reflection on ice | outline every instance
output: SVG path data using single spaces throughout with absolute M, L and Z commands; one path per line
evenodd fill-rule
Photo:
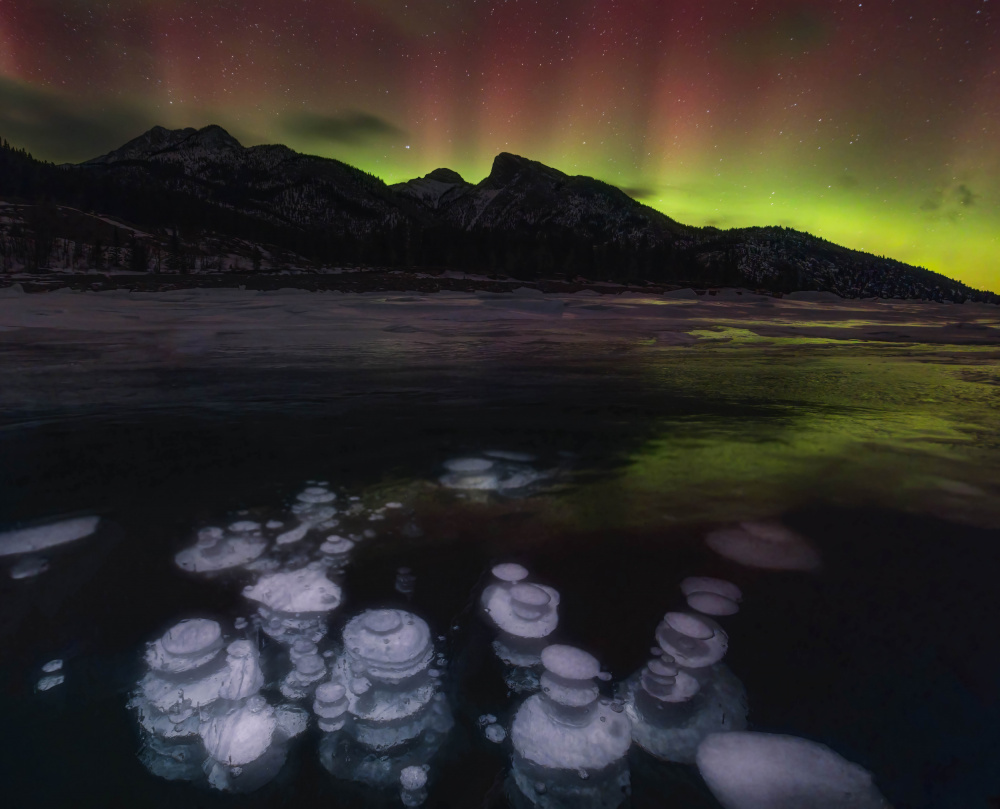
M 823 745 L 789 736 L 747 732 L 708 735 L 697 751 L 697 766 L 706 783 L 725 809 L 888 809 L 888 805 L 873 783 L 871 774 L 859 766 L 847 761 Z

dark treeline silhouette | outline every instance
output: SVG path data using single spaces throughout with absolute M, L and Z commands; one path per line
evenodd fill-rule
M 544 222 L 489 230 L 465 229 L 443 222 L 396 194 L 373 175 L 358 172 L 369 191 L 401 213 L 387 221 L 373 219 L 373 213 L 345 196 L 336 199 L 338 216 L 332 224 L 306 226 L 267 215 L 268 185 L 262 178 L 244 177 L 213 185 L 203 196 L 189 191 L 177 179 L 191 182 L 180 165 L 142 165 L 141 170 L 119 165 L 114 172 L 91 166 L 59 166 L 37 160 L 3 140 L 0 144 L 0 197 L 25 204 L 23 221 L 0 227 L 0 268 L 7 269 L 15 261 L 29 269 L 47 267 L 59 238 L 66 242 L 60 266 L 180 272 L 231 269 L 206 245 L 222 237 L 246 242 L 244 270 L 278 270 L 285 253 L 319 266 L 432 268 L 507 275 L 529 280 L 561 277 L 702 287 L 731 285 L 780 292 L 808 289 L 830 290 L 846 297 L 904 297 L 936 300 L 1000 302 L 1000 296 L 977 290 L 924 269 L 838 246 L 811 235 L 780 227 L 727 230 L 684 227 L 668 239 L 633 233 L 601 237 L 599 227 L 583 231 Z M 152 235 L 146 239 L 86 213 L 117 219 Z M 261 187 L 250 199 L 241 189 L 257 179 Z

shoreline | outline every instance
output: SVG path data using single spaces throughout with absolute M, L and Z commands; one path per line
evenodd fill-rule
M 604 296 L 637 294 L 696 300 L 733 300 L 744 296 L 817 302 L 854 304 L 866 302 L 955 305 L 953 301 L 937 301 L 925 298 L 873 298 L 845 297 L 829 290 L 798 290 L 784 293 L 743 287 L 641 282 L 623 284 L 582 279 L 569 280 L 560 278 L 525 280 L 502 276 L 490 276 L 452 271 L 439 272 L 380 269 L 338 269 L 324 272 L 290 270 L 274 273 L 158 273 L 135 274 L 124 272 L 106 273 L 95 271 L 0 274 L 0 294 L 41 294 L 64 290 L 91 292 L 128 291 L 146 293 L 179 291 L 197 289 L 236 289 L 261 292 L 295 289 L 312 292 L 433 294 L 441 292 L 484 292 L 498 294 L 511 293 L 516 289 L 529 289 L 545 294 L 560 295 L 589 292 Z

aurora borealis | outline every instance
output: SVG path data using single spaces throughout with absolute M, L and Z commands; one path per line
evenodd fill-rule
M 157 123 L 171 128 L 219 123 L 245 143 L 283 142 L 300 151 L 338 158 L 395 183 L 446 165 L 475 182 L 487 173 L 496 152 L 514 151 L 572 174 L 596 175 L 684 223 L 723 227 L 780 224 L 811 232 L 839 243 L 928 267 L 980 288 L 1000 290 L 1000 41 L 993 0 L 853 0 L 695 2 L 636 0 L 353 0 L 242 2 L 238 0 L 5 0 L 0 6 L 0 135 L 49 161 L 79 161 L 110 150 Z

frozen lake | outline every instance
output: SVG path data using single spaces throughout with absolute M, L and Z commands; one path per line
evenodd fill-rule
M 806 294 L 777 299 L 747 293 L 643 295 L 441 293 L 429 296 L 223 290 L 24 294 L 0 292 L 0 526 L 12 551 L 2 557 L 0 639 L 6 785 L 19 804 L 108 806 L 127 793 L 144 806 L 231 805 L 242 775 L 204 773 L 205 750 L 223 750 L 229 727 L 205 722 L 197 767 L 171 781 L 150 770 L 149 735 L 137 718 L 136 685 L 162 669 L 195 694 L 169 652 L 177 622 L 197 617 L 222 628 L 198 637 L 207 659 L 259 659 L 266 707 L 247 722 L 281 722 L 272 748 L 285 756 L 239 800 L 246 805 L 400 805 L 399 785 L 384 787 L 345 762 L 363 761 L 365 703 L 347 695 L 348 731 L 318 729 L 307 661 L 287 683 L 294 638 L 318 630 L 323 677 L 352 679 L 354 617 L 377 634 L 411 613 L 429 628 L 407 665 L 426 653 L 435 674 L 419 691 L 435 718 L 434 746 L 412 740 L 372 758 L 427 763 L 426 806 L 548 806 L 559 790 L 522 790 L 540 779 L 510 737 L 515 715 L 530 693 L 495 652 L 496 615 L 481 609 L 496 563 L 517 563 L 531 573 L 518 611 L 556 609 L 538 588 L 557 593 L 558 623 L 545 638 L 587 651 L 611 677 L 595 680 L 603 701 L 618 708 L 630 677 L 647 665 L 665 613 L 688 609 L 679 585 L 687 577 L 718 577 L 743 591 L 739 613 L 714 618 L 729 636 L 725 664 L 746 690 L 749 729 L 816 740 L 873 773 L 880 792 L 896 807 L 984 807 L 999 793 L 1000 658 L 987 627 L 1000 602 L 1000 314 L 995 307 L 842 300 Z M 634 742 L 627 753 L 628 807 L 718 807 L 693 765 L 661 761 Z M 251 589 L 268 576 L 312 569 L 338 584 L 336 606 L 293 608 Z M 66 535 L 98 515 L 96 531 L 66 544 L 23 550 L 42 535 L 23 532 L 48 521 L 74 519 Z M 285 704 L 312 716 L 306 730 L 286 738 Z M 220 541 L 239 564 L 213 573 L 219 555 Z M 341 697 L 330 689 L 322 708 L 338 715 Z M 353 754 L 330 740 L 352 731 Z M 65 679 L 44 691 L 35 688 L 46 675 Z M 764 540 L 741 526 L 772 526 Z M 302 624 L 269 626 L 287 612 Z M 169 648 L 150 663 L 147 643 Z

